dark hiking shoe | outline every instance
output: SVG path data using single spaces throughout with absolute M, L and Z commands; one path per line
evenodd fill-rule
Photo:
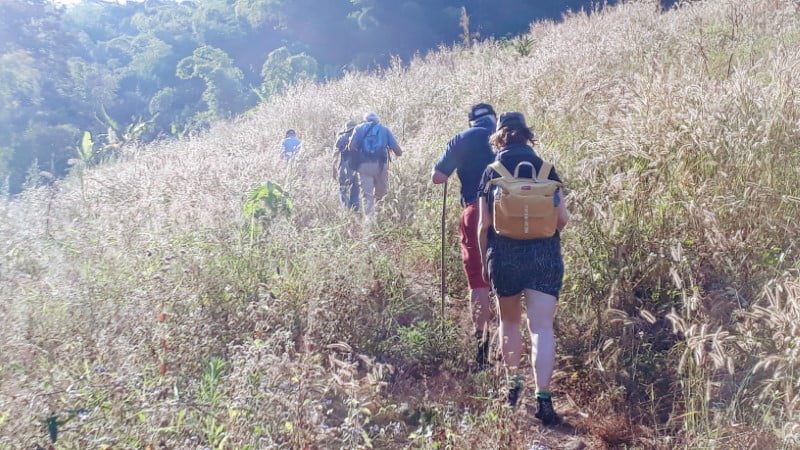
M 509 404 L 512 408 L 515 407 L 520 397 L 522 391 L 523 385 L 521 378 L 515 375 L 509 388 L 508 397 Z
M 560 423 L 561 419 L 556 413 L 553 406 L 551 398 L 537 398 L 538 406 L 538 411 L 535 413 L 535 417 L 539 418 L 545 426 L 554 425 Z

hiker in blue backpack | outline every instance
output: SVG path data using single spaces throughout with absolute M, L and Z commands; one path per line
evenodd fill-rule
M 338 181 L 340 188 L 340 199 L 343 205 L 352 210 L 358 211 L 360 206 L 359 191 L 359 183 L 358 174 L 354 165 L 354 152 L 346 148 L 354 129 L 357 125 L 355 121 L 351 120 L 346 122 L 344 129 L 338 136 L 335 144 L 336 154 L 338 158 L 338 165 L 337 169 Z
M 390 150 L 398 157 L 402 155 L 402 150 L 392 132 L 380 123 L 376 113 L 371 112 L 364 115 L 364 122 L 355 128 L 348 144 L 348 150 L 353 151 L 364 199 L 364 213 L 368 218 L 373 216 L 375 202 L 380 200 L 388 192 L 388 163 Z
M 495 156 L 489 143 L 489 137 L 494 131 L 496 123 L 496 113 L 490 104 L 480 103 L 471 107 L 468 116 L 470 128 L 458 134 L 449 141 L 442 156 L 433 169 L 431 179 L 434 184 L 443 184 L 455 170 L 461 183 L 461 203 L 463 207 L 460 223 L 460 243 L 463 266 L 470 292 L 470 306 L 475 337 L 478 345 L 476 362 L 479 369 L 484 368 L 489 361 L 489 340 L 487 327 L 491 317 L 491 308 L 489 298 L 490 287 L 487 281 L 483 279 L 481 256 L 477 240 L 479 216 L 478 201 L 478 185 L 487 166 L 494 160 Z
M 296 153 L 300 151 L 301 147 L 301 141 L 296 135 L 296 131 L 292 129 L 288 129 L 284 138 L 281 143 L 281 155 L 284 160 L 289 160 L 294 157 Z
M 480 223 L 478 236 L 485 278 L 490 281 L 497 296 L 500 322 L 499 333 L 504 361 L 509 377 L 508 402 L 514 407 L 522 391 L 522 378 L 518 372 L 522 351 L 520 327 L 523 312 L 521 301 L 524 294 L 529 329 L 538 409 L 535 415 L 547 426 L 561 421 L 553 408 L 549 386 L 555 364 L 555 340 L 553 323 L 564 274 L 564 264 L 561 252 L 560 233 L 569 220 L 562 191 L 558 188 L 551 196 L 552 234 L 544 238 L 518 239 L 498 234 L 496 218 L 506 218 L 506 211 L 496 211 L 494 206 L 512 195 L 496 183 L 498 178 L 508 178 L 501 172 L 514 173 L 513 179 L 535 179 L 542 183 L 561 182 L 557 173 L 533 150 L 534 134 L 526 125 L 524 116 L 518 111 L 499 115 L 496 131 L 489 140 L 497 152 L 496 161 L 503 165 L 496 170 L 490 165 L 484 173 L 479 188 Z M 527 230 L 528 218 L 526 214 L 524 221 Z M 523 174 L 523 169 L 533 173 Z

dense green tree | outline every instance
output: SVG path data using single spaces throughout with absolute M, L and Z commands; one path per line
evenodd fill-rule
M 6 53 L 16 50 L 26 50 L 38 59 L 47 62 L 51 62 L 59 56 L 55 52 L 65 53 L 66 48 L 71 44 L 71 37 L 63 31 L 60 25 L 63 13 L 63 9 L 56 7 L 53 3 L 46 0 L 3 0 L 0 4 L 0 53 Z
M 75 119 L 70 113 L 72 107 L 70 98 L 65 95 L 65 87 L 69 86 L 68 78 L 67 61 L 78 49 L 78 41 L 72 33 L 61 28 L 64 11 L 45 0 L 5 0 L 0 3 L 0 138 L 5 149 L 0 157 L 0 180 L 9 177 L 9 188 L 13 191 L 19 190 L 31 165 L 36 163 L 34 170 L 46 170 L 60 176 L 66 172 L 68 155 L 63 151 L 74 144 L 71 122 Z
M 110 40 L 117 36 L 137 34 L 137 30 L 133 23 L 133 19 L 138 11 L 142 8 L 143 4 L 136 2 L 117 2 L 101 0 L 83 0 L 67 10 L 63 19 L 67 28 L 85 33 L 90 41 L 97 42 Z
M 317 79 L 318 65 L 315 59 L 304 53 L 292 55 L 285 46 L 270 52 L 262 68 L 261 73 L 263 80 L 261 88 L 262 94 L 271 95 L 281 93 L 289 84 L 300 81 Z
M 237 15 L 233 3 L 227 0 L 204 0 L 192 14 L 192 28 L 194 39 L 201 44 L 224 48 L 243 43 L 242 40 L 246 38 L 249 31 L 249 27 L 244 19 Z
M 19 131 L 26 129 L 30 118 L 27 114 L 20 114 L 21 111 L 26 111 L 38 106 L 42 103 L 40 80 L 41 74 L 36 67 L 34 58 L 27 52 L 20 50 L 0 55 L 0 180 L 4 180 L 9 173 L 14 143 L 19 137 Z
M 131 19 L 132 23 L 139 33 L 150 33 L 173 47 L 178 53 L 186 55 L 199 45 L 195 37 L 193 22 L 193 14 L 198 8 L 196 2 L 185 1 L 180 3 L 166 0 L 147 1 L 136 10 Z
M 16 171 L 11 173 L 9 183 L 12 188 L 18 189 L 25 183 L 25 175 L 32 169 L 45 171 L 52 175 L 65 174 L 69 166 L 69 160 L 75 156 L 75 147 L 80 135 L 80 131 L 77 127 L 68 124 L 54 125 L 37 124 L 29 127 L 16 143 L 16 150 L 12 155 L 10 163 L 12 167 L 26 168 L 27 170 Z
M 9 140 L 10 134 L 16 126 L 27 123 L 28 119 L 18 113 L 28 108 L 39 106 L 42 100 L 41 95 L 41 82 L 42 74 L 38 69 L 34 58 L 26 51 L 20 50 L 0 55 L 0 135 L 5 141 Z
M 206 111 L 200 111 L 203 121 L 227 117 L 231 114 L 242 110 L 249 105 L 250 99 L 242 83 L 244 76 L 241 70 L 236 67 L 232 59 L 222 50 L 209 46 L 202 46 L 195 50 L 191 56 L 183 59 L 178 64 L 176 73 L 179 78 L 186 80 L 198 78 L 204 81 L 205 87 L 202 98 L 207 107 Z

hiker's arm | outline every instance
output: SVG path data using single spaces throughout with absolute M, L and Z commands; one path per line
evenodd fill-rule
M 563 230 L 568 223 L 570 218 L 566 206 L 566 201 L 565 196 L 562 189 L 559 189 L 557 193 L 560 198 L 558 209 L 559 216 L 557 222 L 557 228 L 559 231 Z
M 357 147 L 356 143 L 358 138 L 357 137 L 360 131 L 358 126 L 356 128 L 350 136 L 348 141 L 345 147 L 348 150 L 352 151 L 356 151 Z
M 397 157 L 401 156 L 403 152 L 396 139 L 392 132 L 387 127 L 382 128 L 386 131 L 388 139 L 388 146 Z
M 487 256 L 488 238 L 488 232 L 491 221 L 491 217 L 489 213 L 487 197 L 482 195 L 479 199 L 479 210 L 480 214 L 478 232 L 478 243 L 481 257 L 483 278 L 488 283 L 490 282 L 488 272 Z
M 345 150 L 348 145 L 349 141 L 349 137 L 346 133 L 341 135 L 337 138 L 335 145 L 335 149 L 334 153 L 337 154 Z
M 437 184 L 445 183 L 451 174 L 457 169 L 457 160 L 455 154 L 457 150 L 458 142 L 457 138 L 453 138 L 448 144 L 439 161 L 434 166 L 431 176 L 432 183 Z
M 448 180 L 449 176 L 442 172 L 434 168 L 433 172 L 432 170 L 431 180 L 433 184 L 442 184 L 446 182 Z

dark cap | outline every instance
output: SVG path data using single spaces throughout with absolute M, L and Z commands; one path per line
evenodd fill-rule
M 526 122 L 523 114 L 519 112 L 504 112 L 500 114 L 497 123 L 497 130 L 504 128 L 516 129 L 527 128 Z
M 470 121 L 474 121 L 482 117 L 490 115 L 496 116 L 496 112 L 491 105 L 484 103 L 480 103 L 472 106 L 468 116 Z
M 353 120 L 349 120 L 345 123 L 344 128 L 344 132 L 349 131 L 356 127 L 357 125 L 357 123 Z

